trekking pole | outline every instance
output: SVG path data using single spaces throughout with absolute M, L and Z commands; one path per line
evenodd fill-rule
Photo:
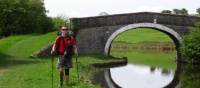
M 53 83 L 54 77 L 54 69 L 53 71 L 54 67 L 53 63 L 54 65 L 54 59 L 53 61 L 54 57 L 53 54 L 51 60 L 52 67 L 51 72 L 52 70 L 51 75 L 52 76 L 51 79 L 52 88 L 55 88 L 53 87 L 54 85 L 54 81 Z
M 76 54 L 76 67 L 77 71 L 78 83 L 79 81 L 79 73 L 78 66 L 78 62 L 77 58 L 78 56 Z
M 79 75 L 78 64 L 78 60 L 77 59 L 78 55 L 75 55 L 76 61 L 76 67 L 77 73 L 78 83 L 79 81 Z M 69 27 L 72 32 L 72 25 L 73 25 L 71 21 L 71 19 L 69 19 Z

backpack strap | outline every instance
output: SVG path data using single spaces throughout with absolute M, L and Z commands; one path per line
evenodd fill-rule
M 64 44 L 66 44 L 64 39 L 65 38 L 61 36 L 61 38 L 60 36 L 62 43 L 63 41 L 64 50 L 66 50 L 66 45 Z
M 60 45 L 61 37 L 59 36 L 56 43 L 55 42 L 55 47 L 56 55 L 60 54 L 59 53 L 59 51 Z

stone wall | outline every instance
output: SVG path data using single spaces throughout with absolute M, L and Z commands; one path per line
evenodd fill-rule
M 142 23 L 154 23 L 163 25 L 172 29 L 176 32 L 181 36 L 187 34 L 190 30 L 189 28 L 194 26 L 193 24 L 196 22 L 200 22 L 200 18 L 198 17 L 189 16 L 175 15 L 164 14 L 156 13 L 144 12 L 139 13 L 121 14 L 115 15 L 101 16 L 91 17 L 79 18 L 75 18 L 71 19 L 75 26 L 77 42 L 79 50 L 78 50 L 80 54 L 103 54 L 104 52 L 105 45 L 107 40 L 113 32 L 124 26 L 131 24 Z M 168 34 L 170 37 L 174 37 L 172 36 Z M 154 19 L 156 19 L 156 23 L 155 21 Z
M 105 45 L 108 39 L 113 33 L 114 32 L 124 26 L 126 25 L 118 25 L 116 26 L 110 26 L 98 27 L 82 29 L 78 31 L 76 38 L 77 40 L 78 50 L 80 54 L 103 54 L 104 52 Z M 186 27 L 180 26 L 166 25 L 166 26 L 171 28 L 176 29 L 175 31 L 181 35 L 185 35 L 183 34 L 187 33 L 188 29 Z
M 76 24 L 75 29 L 81 29 L 95 27 L 110 26 L 119 25 L 123 25 L 137 23 L 145 23 L 143 22 L 153 23 L 155 18 L 156 20 L 157 18 L 157 23 L 162 24 L 174 25 L 179 26 L 194 26 L 195 21 L 196 22 L 200 22 L 200 17 L 190 16 L 177 15 L 167 14 L 156 13 L 148 12 L 139 12 L 141 13 L 137 13 L 121 14 L 114 15 L 102 16 L 91 17 L 77 18 L 72 18 L 71 20 Z
M 78 50 L 80 54 L 98 54 L 104 52 L 104 49 L 105 43 L 112 32 L 121 27 L 123 26 L 107 26 L 105 27 L 101 27 L 89 28 L 78 31 L 77 36 L 76 35 Z

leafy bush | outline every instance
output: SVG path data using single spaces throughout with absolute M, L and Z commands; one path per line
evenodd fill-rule
M 182 50 L 186 57 L 187 57 L 186 60 L 187 62 L 192 63 L 200 63 L 200 23 L 196 23 L 198 24 L 195 24 L 197 28 L 191 31 L 191 33 L 185 36 L 184 35 L 184 40 Z

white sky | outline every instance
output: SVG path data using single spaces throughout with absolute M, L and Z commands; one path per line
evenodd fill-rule
M 132 13 L 135 12 L 149 11 L 154 12 L 159 12 L 165 9 L 167 9 L 171 10 L 175 8 L 182 9 L 180 8 L 185 8 L 190 12 L 188 13 L 192 14 L 196 13 L 196 9 L 199 8 L 200 8 L 200 0 L 44 0 L 45 5 L 46 9 L 50 12 L 46 13 L 50 16 L 52 16 L 65 15 L 71 17 L 81 17 L 94 16 L 98 16 L 100 12 L 106 12 L 109 14 Z

